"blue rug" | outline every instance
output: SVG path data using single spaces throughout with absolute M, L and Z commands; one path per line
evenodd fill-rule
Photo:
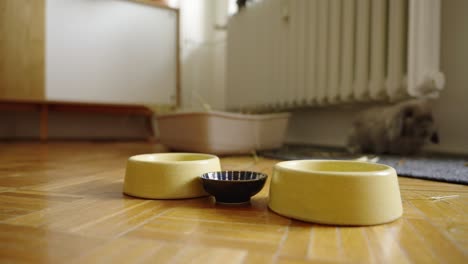
M 371 158 L 378 157 L 377 163 L 385 164 L 395 168 L 399 176 L 418 178 L 430 180 L 447 182 L 468 185 L 468 157 L 452 157 L 436 155 L 410 156 L 380 155 L 366 155 Z M 312 146 L 287 145 L 280 149 L 258 152 L 261 156 L 283 160 L 318 159 L 335 159 L 340 160 L 355 159 L 365 155 L 350 155 L 341 149 L 317 147 Z

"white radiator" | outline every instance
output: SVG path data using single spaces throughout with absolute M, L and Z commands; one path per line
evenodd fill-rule
M 395 101 L 410 97 L 437 97 L 444 84 L 444 76 L 439 71 L 440 24 L 440 0 L 263 0 L 232 16 L 228 26 L 227 63 L 227 106 L 231 109 L 279 109 L 370 101 Z

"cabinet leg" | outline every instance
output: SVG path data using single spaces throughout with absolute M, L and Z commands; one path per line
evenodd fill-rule
M 40 140 L 43 141 L 47 141 L 48 137 L 48 108 L 47 104 L 43 104 L 40 108 Z

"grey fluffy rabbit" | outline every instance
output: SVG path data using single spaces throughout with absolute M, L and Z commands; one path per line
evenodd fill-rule
M 429 101 L 421 99 L 402 102 L 392 106 L 378 107 L 367 110 L 358 115 L 354 123 L 348 138 L 348 149 L 351 153 L 400 154 L 412 154 L 417 153 L 421 149 L 425 142 L 429 140 L 434 143 L 438 143 L 439 139 L 435 127 Z

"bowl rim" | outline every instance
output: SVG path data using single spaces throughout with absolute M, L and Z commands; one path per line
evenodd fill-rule
M 387 176 L 393 173 L 397 174 L 394 168 L 390 166 L 384 164 L 367 162 L 362 161 L 348 160 L 338 160 L 316 159 L 307 159 L 305 160 L 297 160 L 283 161 L 275 164 L 274 169 L 280 169 L 284 171 L 297 172 L 305 173 L 326 175 L 335 176 L 362 176 Z M 365 166 L 381 167 L 383 169 L 378 169 L 370 171 L 336 171 L 314 170 L 310 170 L 299 168 L 286 167 L 285 166 L 292 163 L 348 163 L 361 164 Z
M 220 159 L 216 156 L 211 154 L 200 153 L 180 152 L 167 152 L 163 153 L 154 153 L 140 154 L 132 156 L 127 160 L 129 161 L 142 163 L 153 164 L 160 164 L 173 165 L 190 164 L 203 163 L 215 160 L 219 160 Z M 159 160 L 146 160 L 142 159 L 143 157 L 156 156 L 187 156 L 190 155 L 194 155 L 202 157 L 200 158 L 202 159 L 192 160 L 171 161 Z
M 230 182 L 234 183 L 251 182 L 255 182 L 265 180 L 269 177 L 268 176 L 266 173 L 256 171 L 242 170 L 222 170 L 218 171 L 213 171 L 204 173 L 198 177 L 203 181 L 216 182 Z M 204 178 L 203 176 L 210 173 L 218 173 L 220 172 L 248 172 L 256 174 L 260 176 L 256 179 L 244 180 L 239 179 L 237 180 L 230 180 L 214 179 Z

